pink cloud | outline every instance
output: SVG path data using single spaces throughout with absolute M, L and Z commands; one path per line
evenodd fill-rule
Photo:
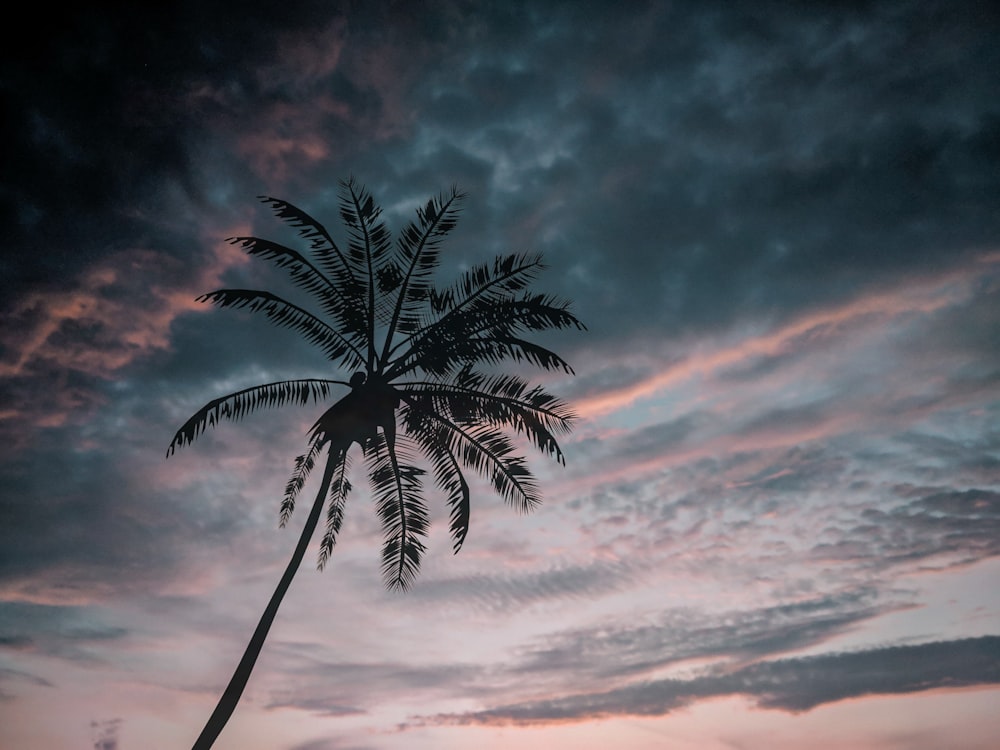
M 170 324 L 182 313 L 205 309 L 194 297 L 220 282 L 223 272 L 248 260 L 239 250 L 212 237 L 204 243 L 212 249 L 208 262 L 180 286 L 170 286 L 162 280 L 167 275 L 182 276 L 181 262 L 157 250 L 137 249 L 116 253 L 81 273 L 68 290 L 33 291 L 15 302 L 9 315 L 13 324 L 2 333 L 2 346 L 9 354 L 0 363 L 0 375 L 17 395 L 16 405 L 4 411 L 0 420 L 7 427 L 20 422 L 32 428 L 63 425 L 70 415 L 100 404 L 100 397 L 79 380 L 79 376 L 113 380 L 124 367 L 157 351 L 170 348 Z
M 968 300 L 986 267 L 1000 265 L 1000 253 L 983 254 L 972 263 L 938 274 L 915 279 L 896 288 L 879 290 L 833 307 L 809 313 L 778 328 L 759 335 L 747 337 L 733 344 L 723 344 L 698 350 L 675 364 L 671 364 L 648 378 L 624 388 L 607 390 L 578 400 L 574 405 L 583 418 L 593 419 L 667 392 L 672 387 L 700 377 L 709 377 L 724 370 L 752 363 L 756 358 L 790 353 L 805 345 L 835 339 L 856 328 L 885 326 L 889 321 L 907 316 L 932 313 L 948 306 Z
M 210 261 L 182 288 L 166 288 L 157 281 L 165 268 L 176 268 L 178 261 L 155 250 L 135 249 L 115 254 L 82 274 L 69 292 L 33 292 L 17 303 L 11 316 L 23 324 L 9 331 L 4 343 L 15 355 L 0 364 L 0 376 L 13 377 L 34 373 L 43 368 L 75 371 L 108 379 L 123 367 L 155 350 L 169 348 L 169 324 L 181 313 L 204 308 L 194 299 L 202 290 L 218 283 L 224 271 L 247 260 L 238 249 L 223 243 L 216 243 Z M 76 339 L 70 333 L 74 324 L 90 334 Z
M 852 433 L 892 433 L 948 410 L 975 407 L 986 394 L 990 383 L 971 380 L 958 387 L 949 386 L 948 374 L 954 367 L 920 342 L 934 316 L 950 307 L 970 303 L 981 290 L 983 276 L 996 270 L 1000 254 L 992 253 L 960 267 L 858 297 L 843 304 L 801 316 L 775 329 L 702 346 L 631 386 L 598 392 L 573 403 L 583 418 L 575 439 L 616 447 L 611 451 L 600 450 L 584 465 L 574 463 L 570 478 L 560 486 L 568 494 L 667 471 L 704 458 L 775 452 Z M 752 372 L 754 364 L 768 357 L 782 357 L 780 364 L 757 376 L 729 378 L 734 371 Z M 744 467 L 742 475 L 723 478 L 737 486 L 753 474 Z M 642 354 L 646 370 L 654 354 Z M 669 420 L 677 420 L 678 429 L 671 433 Z M 663 424 L 662 438 L 657 437 L 656 424 Z M 892 357 L 885 356 L 888 347 L 895 348 Z

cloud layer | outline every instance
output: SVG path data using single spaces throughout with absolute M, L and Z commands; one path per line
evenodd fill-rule
M 120 747 L 182 746 L 195 736 L 289 554 L 298 527 L 275 531 L 283 485 L 316 414 L 308 408 L 263 413 L 215 429 L 166 462 L 162 456 L 177 426 L 211 397 L 283 377 L 342 377 L 302 340 L 251 315 L 210 309 L 194 298 L 221 286 L 292 292 L 284 276 L 223 240 L 248 233 L 302 246 L 255 196 L 286 197 L 340 232 L 336 183 L 353 174 L 375 193 L 395 229 L 429 196 L 456 183 L 471 195 L 445 253 L 441 282 L 500 252 L 543 251 L 548 268 L 538 287 L 569 298 L 589 331 L 545 339 L 578 373 L 545 381 L 580 413 L 562 467 L 534 461 L 546 501 L 535 515 L 518 517 L 478 481 L 469 538 L 460 555 L 450 555 L 446 508 L 431 496 L 433 529 L 421 576 L 405 599 L 382 591 L 378 578 L 379 529 L 360 473 L 333 561 L 321 577 L 303 566 L 227 741 L 237 748 L 362 749 L 636 744 L 621 719 L 644 716 L 657 731 L 683 725 L 697 748 L 732 743 L 698 713 L 728 695 L 767 711 L 774 738 L 793 741 L 775 716 L 862 716 L 873 697 L 923 695 L 921 706 L 948 706 L 947 690 L 997 691 L 999 601 L 987 585 L 1000 557 L 999 295 L 1000 287 L 1000 110 L 995 95 L 1000 19 L 982 4 L 912 1 L 828 6 L 571 2 L 338 4 L 302 1 L 258 8 L 211 2 L 147 8 L 24 9 L 25 21 L 5 27 L 0 79 L 7 155 L 0 190 L 5 239 L 0 282 L 0 745 L 78 746 L 95 720 L 115 720 Z M 973 750 L 994 719 L 973 701 L 949 742 Z M 932 710 L 913 712 L 913 748 L 941 746 Z

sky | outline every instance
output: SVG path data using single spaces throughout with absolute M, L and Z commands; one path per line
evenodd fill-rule
M 1000 732 L 1000 105 L 1000 13 L 988 2 L 561 2 L 291 2 L 279 3 L 97 3 L 58 12 L 38 3 L 3 29 L 0 326 L 0 747 L 126 750 L 190 747 L 219 697 L 292 551 L 305 514 L 277 528 L 284 483 L 322 406 L 292 407 L 221 425 L 166 459 L 174 431 L 207 400 L 252 384 L 295 377 L 346 378 L 290 330 L 194 299 L 221 286 L 284 290 L 281 272 L 224 241 L 247 233 L 304 247 L 256 196 L 273 195 L 305 208 L 338 234 L 337 185 L 352 175 L 375 195 L 396 230 L 430 197 L 457 185 L 468 194 L 459 225 L 445 243 L 440 283 L 502 252 L 542 252 L 548 267 L 537 288 L 569 298 L 586 328 L 541 336 L 576 372 L 531 374 L 577 411 L 576 429 L 562 440 L 566 466 L 529 454 L 545 502 L 522 516 L 475 479 L 471 528 L 462 551 L 452 555 L 447 508 L 434 493 L 428 553 L 410 591 L 386 591 L 378 571 L 381 536 L 363 474 L 357 474 L 341 538 L 325 571 L 315 570 L 315 544 L 290 589 L 242 701 L 216 746 L 220 750 L 360 750 L 508 748 L 987 750 Z

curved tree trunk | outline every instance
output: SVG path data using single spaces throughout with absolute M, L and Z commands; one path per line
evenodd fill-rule
M 332 478 L 335 464 L 333 460 L 334 451 L 331 445 L 321 485 L 294 552 L 273 594 L 229 683 L 212 714 L 194 745 L 192 750 L 209 750 L 231 716 L 245 688 L 279 607 L 301 562 L 318 522 Z

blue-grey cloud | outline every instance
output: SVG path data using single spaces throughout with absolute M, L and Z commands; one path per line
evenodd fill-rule
M 130 634 L 129 629 L 107 621 L 107 618 L 84 607 L 38 605 L 13 602 L 0 603 L 0 653 L 6 651 L 11 655 L 28 653 L 67 661 L 92 665 L 105 662 L 113 652 Z
M 393 697 L 411 699 L 417 695 L 453 694 L 473 686 L 483 675 L 483 669 L 477 665 L 452 662 L 428 664 L 388 661 L 366 663 L 320 658 L 315 655 L 324 649 L 315 643 L 276 643 L 271 647 L 283 657 L 284 668 L 277 686 L 271 690 L 267 708 L 272 709 L 291 707 L 324 716 L 363 715 Z
M 863 513 L 859 525 L 849 530 L 839 544 L 817 544 L 812 553 L 822 559 L 838 559 L 842 554 L 854 559 L 863 558 L 867 567 L 882 568 L 955 555 L 951 564 L 963 564 L 1000 555 L 1000 494 L 988 490 L 971 489 L 934 492 L 888 511 L 872 508 Z
M 607 679 L 638 675 L 693 659 L 733 658 L 743 660 L 756 660 L 816 645 L 867 620 L 900 608 L 901 604 L 879 600 L 873 590 L 858 590 L 747 611 L 728 612 L 713 615 L 669 608 L 644 622 L 635 624 L 620 620 L 610 623 L 556 633 L 539 646 L 527 649 L 515 671 L 546 672 L 565 670 L 569 673 Z
M 739 694 L 754 699 L 761 707 L 797 712 L 842 699 L 879 695 L 896 695 L 942 688 L 1000 685 L 1000 635 L 979 638 L 933 642 L 919 645 L 886 647 L 853 652 L 762 662 L 733 671 L 684 679 L 651 680 L 608 691 L 573 695 L 553 699 L 502 706 L 471 713 L 425 717 L 414 722 L 453 724 L 537 724 L 623 716 L 662 716 L 699 700 Z

